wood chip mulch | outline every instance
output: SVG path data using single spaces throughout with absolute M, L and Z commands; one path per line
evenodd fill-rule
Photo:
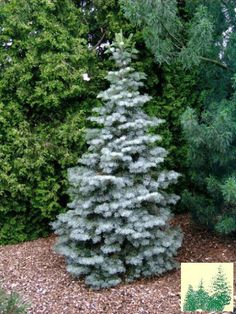
M 129 314 L 180 314 L 180 270 L 172 271 L 162 276 L 149 279 L 139 280 L 131 284 L 122 284 L 114 288 L 97 291 L 93 291 L 85 286 L 82 280 L 73 280 L 70 275 L 66 273 L 64 259 L 53 252 L 53 246 L 55 240 L 55 236 L 50 237 L 15 245 L 0 246 L 0 279 L 3 283 L 3 287 L 10 291 L 17 291 L 26 302 L 30 303 L 29 313 L 38 314 Z M 221 238 L 199 229 L 193 226 L 187 214 L 181 214 L 174 219 L 173 223 L 181 226 L 184 232 L 184 239 L 183 246 L 179 252 L 177 258 L 179 262 L 234 262 L 236 259 L 236 239 L 230 238 Z M 234 285 L 236 288 L 236 281 Z

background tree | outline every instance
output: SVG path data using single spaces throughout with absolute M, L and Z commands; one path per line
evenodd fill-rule
M 220 61 L 219 56 L 215 59 L 211 57 L 210 52 L 213 42 L 213 36 L 214 26 L 211 17 L 208 13 L 208 7 L 221 9 L 221 1 L 217 0 L 217 5 L 208 4 L 204 1 L 185 1 L 169 0 L 165 1 L 159 0 L 144 1 L 140 0 L 119 0 L 124 10 L 125 14 L 131 21 L 142 29 L 147 47 L 153 52 L 156 60 L 159 64 L 165 63 L 169 64 L 177 61 L 182 63 L 186 67 L 191 67 L 198 64 L 202 61 L 214 64 L 226 69 L 226 65 Z M 232 1 L 228 1 L 227 5 L 224 2 L 223 6 L 232 5 Z
M 195 66 L 199 66 L 199 78 L 196 82 L 198 92 L 194 93 L 198 98 L 196 112 L 191 109 L 185 113 L 182 120 L 185 139 L 188 144 L 188 155 L 187 162 L 189 169 L 188 191 L 183 193 L 182 202 L 183 207 L 191 210 L 193 219 L 204 226 L 226 234 L 235 231 L 236 226 L 235 203 L 233 195 L 235 188 L 235 172 L 233 168 L 235 146 L 234 123 L 235 119 L 234 106 L 235 98 L 232 83 L 232 79 L 236 70 L 235 56 L 235 1 L 217 1 L 177 1 L 173 0 L 167 1 L 124 1 L 120 0 L 126 16 L 143 31 L 146 44 L 159 64 L 170 64 L 172 68 L 176 63 L 186 69 Z
M 0 214 L 0 243 L 12 243 L 45 235 L 50 230 L 48 224 L 63 208 L 67 202 L 66 169 L 77 161 L 78 151 L 84 151 L 83 130 L 87 114 L 97 101 L 94 101 L 96 84 L 87 89 L 87 82 L 83 80 L 83 73 L 96 73 L 95 52 L 88 49 L 86 40 L 87 28 L 83 22 L 83 13 L 70 0 L 42 1 L 12 0 L 14 1 L 1 1 L 0 8 L 0 150 L 0 193 L 1 197 Z M 97 72 L 98 78 L 101 72 Z
M 112 58 L 115 62 L 117 69 L 108 73 L 107 78 L 111 84 L 109 88 L 97 96 L 104 101 L 105 105 L 94 110 L 98 114 L 90 119 L 98 124 L 98 128 L 88 130 L 87 135 L 89 147 L 88 151 L 80 160 L 80 166 L 69 169 L 70 192 L 72 201 L 69 206 L 71 210 L 58 216 L 58 220 L 53 225 L 54 229 L 59 238 L 56 248 L 57 252 L 66 257 L 67 270 L 77 277 L 84 276 L 86 283 L 96 289 L 114 286 L 121 282 L 122 278 L 131 281 L 137 278 L 160 274 L 175 267 L 176 263 L 173 258 L 181 244 L 182 235 L 178 230 L 169 226 L 170 212 L 169 206 L 176 203 L 178 199 L 176 195 L 168 193 L 168 188 L 171 183 L 175 183 L 179 175 L 173 171 L 161 170 L 161 165 L 167 153 L 165 149 L 156 145 L 161 138 L 157 135 L 148 134 L 148 128 L 161 124 L 162 120 L 148 117 L 142 110 L 142 106 L 151 99 L 147 94 L 141 95 L 138 90 L 143 85 L 142 81 L 145 77 L 144 73 L 135 71 L 130 64 L 137 52 L 130 43 L 130 38 L 126 41 L 121 33 L 116 35 L 116 40 L 107 50 L 112 53 Z
M 188 157 L 191 170 L 191 178 L 194 185 L 194 189 L 192 193 L 186 191 L 183 197 L 183 201 L 190 209 L 194 220 L 210 229 L 214 229 L 225 234 L 232 232 L 236 230 L 236 220 L 235 209 L 236 203 L 235 194 L 236 190 L 235 155 L 236 126 L 235 121 L 236 117 L 235 104 L 235 100 L 223 101 L 219 103 L 213 103 L 209 109 L 202 115 L 202 122 L 198 121 L 196 113 L 190 108 L 183 117 L 184 132 L 189 144 L 189 153 Z
M 198 85 L 202 90 L 201 95 L 203 106 L 201 112 L 188 109 L 182 119 L 183 128 L 185 137 L 188 143 L 188 161 L 190 172 L 191 185 L 189 191 L 184 193 L 182 198 L 183 204 L 191 210 L 193 219 L 197 222 L 210 229 L 221 233 L 228 234 L 236 231 L 236 222 L 234 192 L 236 187 L 235 182 L 235 103 L 235 97 L 234 86 L 232 82 L 236 68 L 235 60 L 233 56 L 236 52 L 235 47 L 235 21 L 234 8 L 231 1 L 224 2 L 224 4 L 217 2 L 208 6 L 209 14 L 211 14 L 214 22 L 214 36 L 215 48 L 212 48 L 212 53 L 217 54 L 221 56 L 221 60 L 227 67 L 227 71 L 216 68 L 209 67 L 202 70 L 200 75 L 202 83 Z M 217 44 L 220 48 L 220 51 L 216 48 Z

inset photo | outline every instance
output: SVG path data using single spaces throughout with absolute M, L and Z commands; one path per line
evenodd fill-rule
M 233 263 L 181 263 L 181 310 L 185 312 L 202 311 L 210 312 L 215 311 L 233 311 Z

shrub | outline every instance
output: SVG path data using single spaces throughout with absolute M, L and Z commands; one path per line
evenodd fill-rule
M 87 89 L 86 83 L 83 79 L 83 74 L 89 72 L 89 68 L 93 68 L 94 53 L 88 49 L 86 40 L 82 37 L 86 35 L 86 28 L 82 21 L 81 10 L 74 5 L 70 0 L 63 1 L 59 0 L 53 1 L 14 0 L 1 2 L 0 25 L 0 155 L 0 195 L 1 199 L 0 212 L 0 244 L 11 243 L 27 240 L 46 235 L 49 230 L 48 222 L 54 219 L 67 202 L 66 191 L 65 169 L 76 162 L 78 153 L 84 150 L 83 130 L 87 113 L 94 104 L 90 97 L 93 93 L 93 88 Z

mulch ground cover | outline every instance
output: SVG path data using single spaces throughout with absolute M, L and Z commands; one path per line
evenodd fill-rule
M 94 291 L 86 287 L 83 280 L 75 280 L 66 272 L 65 267 L 64 259 L 53 251 L 53 245 L 56 239 L 54 235 L 50 237 L 15 245 L 0 246 L 0 279 L 3 283 L 3 287 L 10 291 L 15 291 L 19 292 L 23 299 L 30 304 L 29 313 L 38 314 L 115 314 L 180 314 L 180 270 L 171 271 L 159 277 L 139 280 L 131 284 L 122 284 L 114 288 L 98 291 Z M 179 252 L 177 258 L 178 262 L 235 262 L 236 258 L 236 238 L 224 238 L 213 235 L 192 225 L 189 215 L 185 214 L 181 214 L 176 216 L 172 223 L 182 227 L 184 234 L 183 246 Z M 236 286 L 236 280 L 233 285 Z

